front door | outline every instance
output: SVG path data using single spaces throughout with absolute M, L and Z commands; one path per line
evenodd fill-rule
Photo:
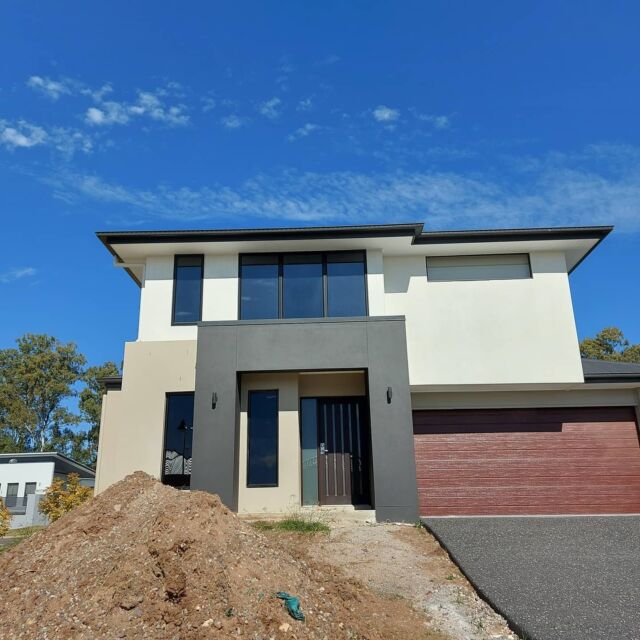
M 321 505 L 364 505 L 370 503 L 369 485 L 369 431 L 366 408 L 366 397 L 318 398 L 318 497 Z

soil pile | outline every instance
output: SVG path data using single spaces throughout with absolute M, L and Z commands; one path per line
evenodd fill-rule
M 382 598 L 329 566 L 317 564 L 308 556 L 288 552 L 287 540 L 261 534 L 230 512 L 215 495 L 199 492 L 181 492 L 161 484 L 145 474 L 137 472 L 0 557 L 0 637 L 13 639 L 124 638 L 167 638 L 176 640 L 227 637 L 262 639 L 294 638 L 395 640 L 432 637 L 426 626 L 426 620 L 402 601 Z M 299 596 L 306 619 L 303 623 L 292 619 L 274 594 L 281 590 Z

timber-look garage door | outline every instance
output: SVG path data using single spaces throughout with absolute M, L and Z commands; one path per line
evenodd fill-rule
M 413 412 L 415 449 L 419 499 L 421 515 L 488 515 L 640 513 L 640 448 L 634 408 L 630 407 L 601 407 L 595 408 L 460 410 L 418 410 Z

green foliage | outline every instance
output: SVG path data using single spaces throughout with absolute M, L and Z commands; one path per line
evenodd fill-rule
M 289 517 L 282 520 L 274 521 L 256 521 L 252 523 L 253 527 L 261 531 L 279 531 L 301 533 L 307 534 L 312 533 L 329 533 L 330 529 L 328 525 L 319 521 L 311 519 L 294 517 Z
M 98 378 L 120 374 L 117 365 L 111 362 L 85 369 L 86 360 L 73 343 L 63 343 L 51 336 L 39 334 L 27 334 L 17 340 L 17 347 L 0 350 L 0 452 L 21 452 L 53 450 L 63 453 L 87 465 L 95 465 L 102 398 Z M 78 396 L 79 414 L 71 410 L 69 401 Z M 88 430 L 77 427 L 83 420 L 88 424 Z
M 619 328 L 615 327 L 608 327 L 601 330 L 595 337 L 584 339 L 580 344 L 580 350 L 582 357 L 593 359 L 626 362 L 640 363 L 640 343 L 631 345 Z
M 49 520 L 53 522 L 90 498 L 93 494 L 93 489 L 81 485 L 79 475 L 71 473 L 68 477 L 66 482 L 59 478 L 54 479 L 50 487 L 47 489 L 45 497 L 40 501 L 39 508 L 40 512 L 48 516 Z
M 3 500 L 0 497 L 0 537 L 3 537 L 8 532 L 11 518 L 9 511 L 4 504 Z

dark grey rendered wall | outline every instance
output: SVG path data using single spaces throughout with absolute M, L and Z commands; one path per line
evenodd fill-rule
M 418 514 L 413 432 L 404 317 L 369 317 L 339 319 L 211 322 L 200 323 L 198 330 L 193 455 L 192 488 L 216 492 L 231 509 L 238 509 L 238 485 L 239 373 L 264 372 L 366 369 L 368 377 L 373 475 L 372 483 L 377 521 L 416 521 Z M 392 402 L 387 404 L 387 387 L 392 387 Z M 217 393 L 217 405 L 212 409 L 212 393 Z

